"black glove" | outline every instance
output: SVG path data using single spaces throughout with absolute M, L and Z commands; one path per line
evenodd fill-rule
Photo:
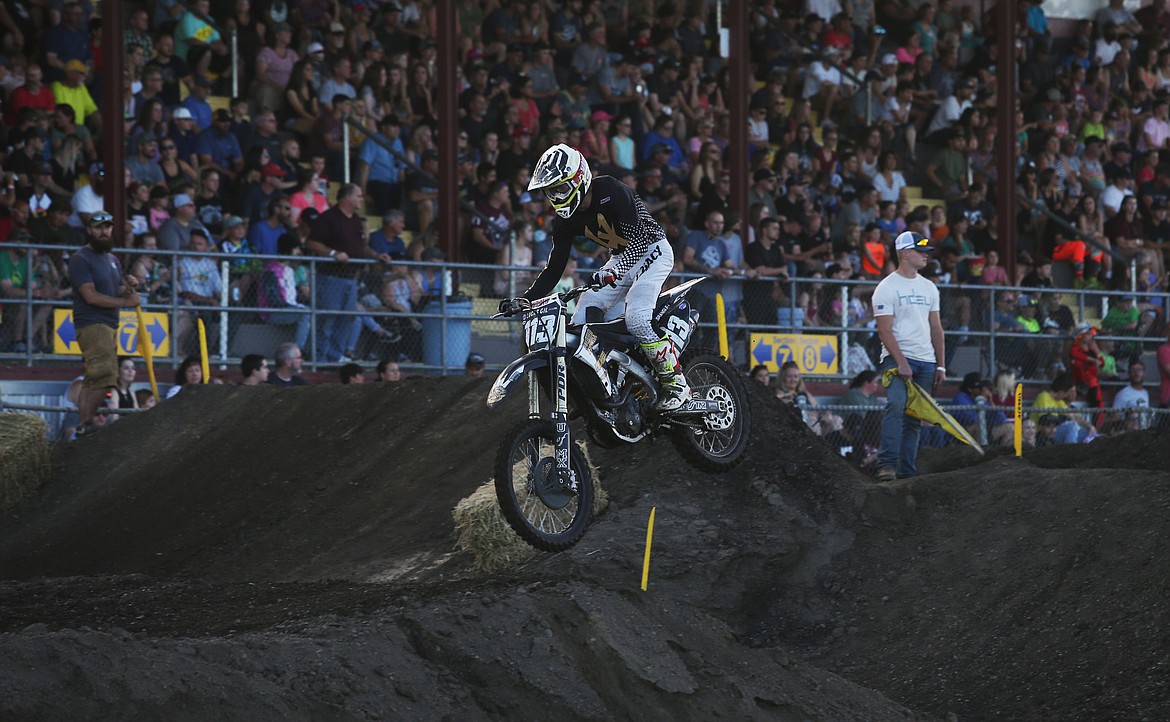
M 511 316 L 531 308 L 531 302 L 527 299 L 520 296 L 515 298 L 506 298 L 501 300 L 498 307 L 498 312 L 502 315 Z
M 592 285 L 599 288 L 606 286 L 616 286 L 618 278 L 613 272 L 607 269 L 603 269 L 593 272 L 590 277 Z

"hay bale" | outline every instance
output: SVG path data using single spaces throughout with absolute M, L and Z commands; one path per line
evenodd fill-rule
M 47 438 L 47 427 L 43 418 L 36 415 L 17 413 L 0 413 L 0 512 L 5 511 L 30 495 L 48 479 L 52 469 L 50 447 Z
M 493 481 L 489 480 L 469 496 L 460 501 L 454 509 L 453 516 L 457 531 L 457 547 L 471 552 L 474 558 L 473 566 L 477 571 L 491 573 L 517 566 L 534 558 L 542 552 L 525 543 L 511 528 L 500 511 Z M 594 488 L 593 519 L 600 515 L 608 505 L 608 494 L 601 488 L 598 470 L 589 457 L 588 448 L 583 442 L 578 441 L 578 446 L 583 452 L 593 480 Z

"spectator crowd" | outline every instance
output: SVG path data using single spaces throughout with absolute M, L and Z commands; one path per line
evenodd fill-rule
M 760 329 L 871 324 L 869 287 L 856 284 L 843 300 L 837 281 L 882 279 L 893 267 L 889 242 L 902 230 L 920 231 L 941 249 L 923 275 L 955 286 L 1027 286 L 1030 292 L 944 291 L 943 314 L 950 347 L 988 330 L 1033 337 L 1002 344 L 997 362 L 1025 378 L 1056 377 L 1069 365 L 1058 341 L 1072 338 L 1077 321 L 1058 293 L 1064 286 L 1125 291 L 1111 306 L 1123 312 L 1107 330 L 1134 337 L 1162 335 L 1170 240 L 1170 12 L 1157 5 L 1142 22 L 1115 0 L 1061 38 L 1052 35 L 1041 0 L 1021 4 L 1013 38 L 997 38 L 977 5 L 949 0 L 754 0 L 750 3 L 749 214 L 741 219 L 730 196 L 727 63 L 720 53 L 714 0 L 480 0 L 458 3 L 459 123 L 457 134 L 460 239 L 437 241 L 438 183 L 434 0 L 163 0 L 126 6 L 124 77 L 114 81 L 103 74 L 100 5 L 88 0 L 0 4 L 0 84 L 5 119 L 0 244 L 34 242 L 61 248 L 31 253 L 10 247 L 0 254 L 0 296 L 6 299 L 0 349 L 16 351 L 49 346 L 48 306 L 20 304 L 18 299 L 59 300 L 70 295 L 64 263 L 107 194 L 97 99 L 103 82 L 123 83 L 127 225 L 115 239 L 148 304 L 180 304 L 175 332 L 179 357 L 191 352 L 193 321 L 222 303 L 264 310 L 254 316 L 321 362 L 342 363 L 369 357 L 419 361 L 419 311 L 444 292 L 441 272 L 395 261 L 442 261 L 438 246 L 459 248 L 459 259 L 486 266 L 484 274 L 465 274 L 466 291 L 482 296 L 505 295 L 514 278 L 499 267 L 540 265 L 549 253 L 550 208 L 525 186 L 542 149 L 561 142 L 580 148 L 594 169 L 634 186 L 675 246 L 679 272 L 710 274 L 694 301 L 705 312 L 722 292 L 731 322 Z M 1019 107 L 996 108 L 999 44 L 1012 43 L 1019 71 Z M 996 213 L 1011 213 L 1020 235 L 1013 278 L 997 252 Z M 995 116 L 1014 112 L 1019 130 L 1014 159 L 996 158 Z M 585 242 L 573 252 L 575 268 L 584 272 L 604 263 L 602 247 Z M 323 315 L 311 349 L 306 309 L 314 290 Z M 1016 178 L 1017 199 L 994 196 L 1000 172 Z M 225 286 L 208 251 L 234 254 Z M 239 97 L 230 94 L 232 34 L 238 51 Z M 1141 347 L 1137 342 L 1118 355 L 1120 376 Z M 347 139 L 354 183 L 341 185 Z M 320 256 L 315 275 L 301 256 Z M 379 262 L 346 268 L 351 257 Z

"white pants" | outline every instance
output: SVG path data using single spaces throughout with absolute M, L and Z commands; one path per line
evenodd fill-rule
M 587 308 L 600 308 L 606 312 L 606 320 L 610 320 L 622 314 L 622 301 L 628 330 L 641 341 L 647 343 L 657 341 L 661 337 L 652 329 L 651 318 L 663 284 L 673 269 L 674 263 L 673 251 L 669 243 L 664 240 L 650 245 L 646 252 L 618 282 L 615 287 L 605 287 L 597 291 L 588 291 L 580 297 L 572 320 L 574 324 L 585 323 Z M 608 262 L 603 268 L 609 267 Z

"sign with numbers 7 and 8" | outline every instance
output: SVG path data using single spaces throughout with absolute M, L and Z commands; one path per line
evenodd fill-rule
M 55 309 L 53 319 L 53 354 L 80 355 L 81 351 L 76 341 L 72 310 L 68 309 Z M 144 338 L 148 335 L 151 341 L 151 348 L 155 357 L 169 356 L 170 352 L 169 319 L 166 313 L 144 312 L 143 316 L 146 327 Z M 141 354 L 137 346 L 138 340 L 138 321 L 134 310 L 122 310 L 120 314 L 117 338 L 120 355 L 134 356 Z
M 802 374 L 819 375 L 837 375 L 839 366 L 838 339 L 835 335 L 752 333 L 750 342 L 751 356 L 754 363 L 763 364 L 773 373 L 778 372 L 781 365 L 790 361 L 796 362 Z

